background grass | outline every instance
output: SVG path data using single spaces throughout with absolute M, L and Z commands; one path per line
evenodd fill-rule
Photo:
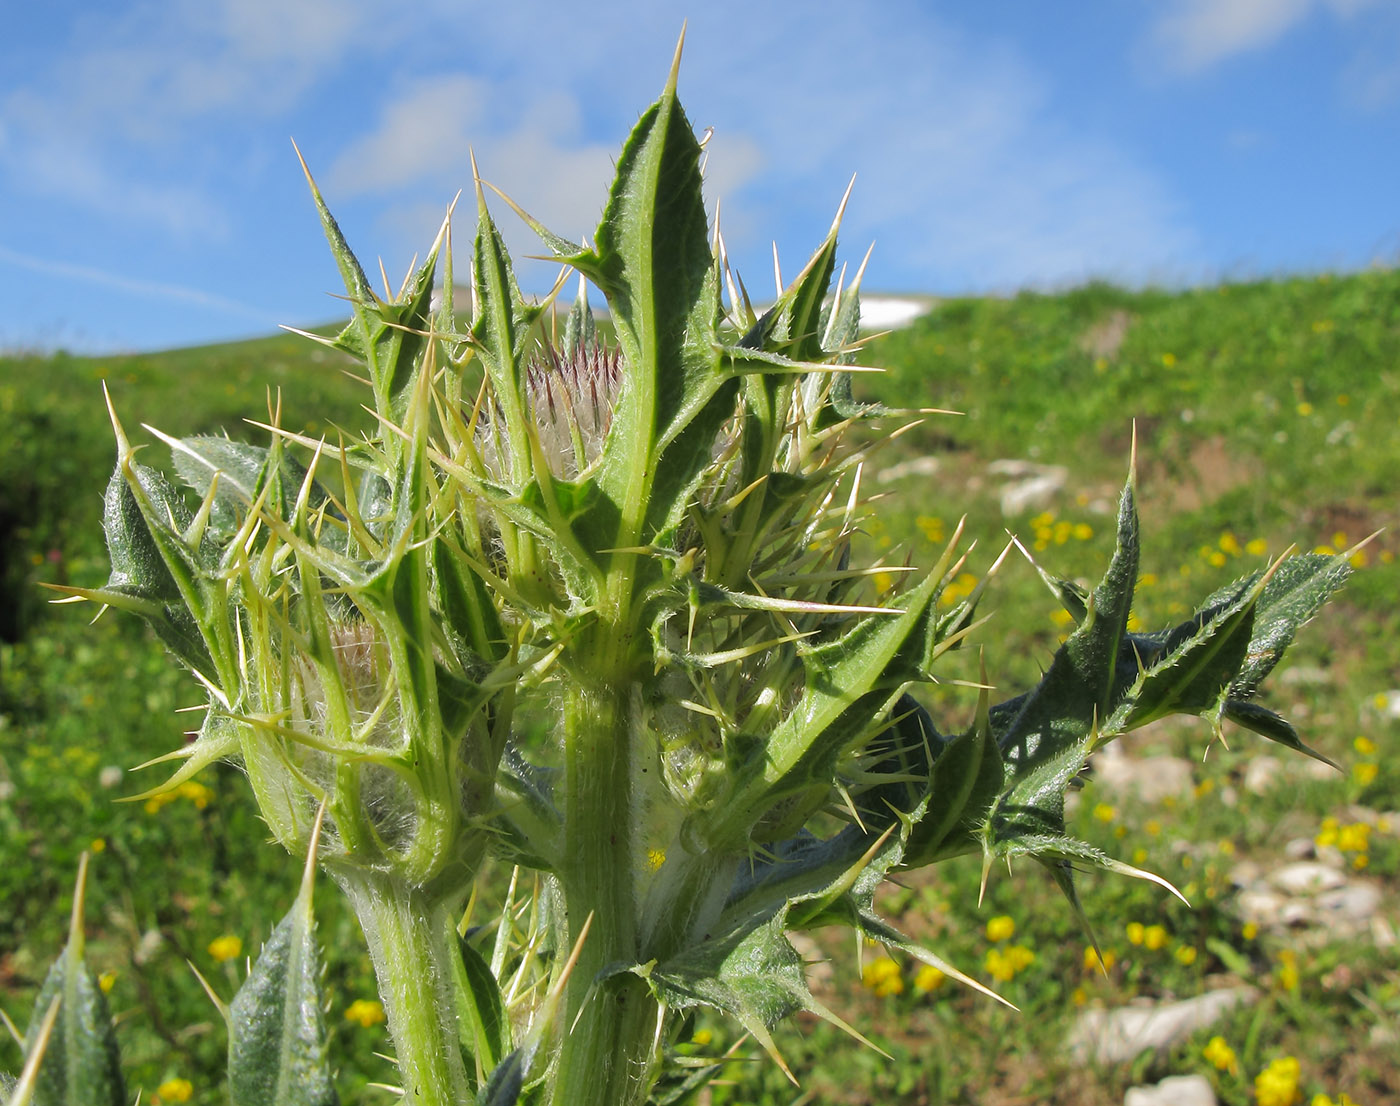
M 977 546 L 966 565 L 968 587 L 1014 531 L 1052 573 L 1095 579 L 1111 550 L 1111 515 L 1136 427 L 1146 573 L 1135 615 L 1148 627 L 1179 617 L 1199 598 L 1293 544 L 1342 552 L 1378 528 L 1386 531 L 1355 558 L 1365 569 L 1303 635 L 1290 660 L 1301 678 L 1274 682 L 1264 697 L 1348 772 L 1318 780 L 1291 758 L 1277 788 L 1257 796 L 1240 787 L 1245 764 L 1267 748 L 1248 734 L 1210 751 L 1203 728 L 1160 724 L 1132 742 L 1136 752 L 1173 751 L 1196 762 L 1197 799 L 1171 807 L 1126 803 L 1089 782 L 1073 817 L 1085 838 L 1168 876 L 1193 899 L 1189 910 L 1148 885 L 1088 873 L 1080 889 L 1112 969 L 1086 971 L 1083 934 L 1046 875 L 1031 866 L 995 876 L 979 909 L 977 863 L 954 863 L 889 889 L 883 908 L 961 967 L 988 979 L 988 952 L 1023 946 L 1031 959 L 1001 987 L 1020 1015 L 949 984 L 921 990 L 915 966 L 897 962 L 863 983 L 850 940 L 820 936 L 819 994 L 894 1057 L 894 1063 L 806 1020 L 777 1036 L 803 1087 L 794 1089 L 766 1060 L 737 1059 L 710 1093 L 713 1103 L 1118 1102 L 1130 1083 L 1182 1072 L 1207 1073 L 1226 1102 L 1252 1102 L 1251 1079 L 1276 1056 L 1298 1056 L 1303 1094 L 1348 1092 L 1357 1103 L 1400 1102 L 1400 1042 L 1386 1034 L 1400 1016 L 1396 951 L 1371 935 L 1307 943 L 1246 932 L 1235 911 L 1229 873 L 1241 860 L 1277 864 L 1287 841 L 1400 806 L 1387 692 L 1400 685 L 1394 557 L 1400 436 L 1400 274 L 1384 271 L 1164 293 L 1094 285 L 1059 295 L 944 302 L 916 325 L 873 344 L 865 357 L 890 371 L 859 380 L 866 397 L 897 406 L 949 408 L 880 451 L 868 477 L 884 499 L 865 538 L 869 553 L 923 562 L 964 513 Z M 39 581 L 99 584 L 107 575 L 98 518 L 114 451 L 97 381 L 106 380 L 129 432 L 141 421 L 178 435 L 239 427 L 268 410 L 268 388 L 281 388 L 285 426 L 314 433 L 365 426 L 360 389 L 337 358 L 303 340 L 285 337 L 237 345 L 119 358 L 33 357 L 0 361 L 0 737 L 0 1001 L 23 1026 L 37 981 L 62 943 L 70 885 L 80 851 L 98 848 L 90 896 L 93 964 L 115 974 L 112 996 L 135 1085 L 149 1097 L 164 1078 L 188 1077 L 197 1103 L 222 1102 L 223 1028 L 183 962 L 190 960 L 228 994 L 241 960 L 216 964 L 208 945 L 230 934 L 251 954 L 293 897 L 298 867 L 271 845 L 236 769 L 223 767 L 159 810 L 116 801 L 156 782 L 152 771 L 104 787 L 103 768 L 129 768 L 182 742 L 179 707 L 200 702 L 199 693 L 135 624 L 110 616 L 89 627 L 85 608 L 46 607 Z M 1216 1028 L 1237 1052 L 1237 1072 L 1219 1070 L 1204 1057 L 1205 1033 L 1168 1056 L 1101 1070 L 1072 1062 L 1062 1042 L 1080 1007 L 1186 995 L 1240 979 L 1260 987 L 1262 999 Z M 389 1100 L 363 1084 L 391 1077 L 382 1026 L 362 1027 L 343 1018 L 351 1002 L 374 993 L 356 925 L 327 884 L 319 896 L 334 1032 L 348 1102 Z M 997 613 L 980 634 L 993 678 L 1010 696 L 1038 675 L 1065 629 L 1032 569 L 1017 556 L 996 577 L 983 608 Z M 1017 515 L 1002 514 L 998 458 L 1066 466 L 1063 490 Z M 1370 833 L 1363 875 L 1389 890 L 1400 863 L 1400 816 Z M 973 705 L 956 663 L 928 699 L 945 729 L 965 725 Z M 691 1052 L 716 1055 L 737 1042 L 732 1026 L 701 1017 Z M 1163 926 L 1160 948 L 1133 942 L 1127 923 Z M 1015 935 L 992 941 L 987 920 L 1009 916 Z M 19 1050 L 0 1041 L 0 1068 L 17 1068 Z

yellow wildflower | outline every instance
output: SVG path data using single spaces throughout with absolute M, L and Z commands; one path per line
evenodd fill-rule
M 1001 942 L 1007 940 L 1015 934 L 1015 922 L 1010 916 L 1002 915 L 989 920 L 985 929 L 987 939 L 994 942 Z
M 1236 1053 L 1222 1036 L 1217 1035 L 1211 1038 L 1203 1051 L 1204 1058 L 1218 1070 L 1233 1073 L 1238 1072 L 1238 1063 Z
M 1297 990 L 1299 986 L 1299 977 L 1296 954 L 1292 950 L 1284 949 L 1279 953 L 1277 967 L 1274 973 L 1274 982 L 1283 990 L 1292 992 Z
M 104 994 L 110 994 L 118 977 L 117 971 L 107 971 L 102 973 L 98 978 L 99 987 Z
M 1003 949 L 994 948 L 988 951 L 984 964 L 987 973 L 995 980 L 1001 982 L 1009 982 L 1020 972 L 1034 963 L 1034 953 L 1025 945 L 1016 945 Z
M 1245 547 L 1245 551 L 1252 556 L 1261 556 L 1267 553 L 1268 549 L 1268 543 L 1265 539 L 1259 538 L 1255 538 L 1246 543 Z
M 1104 951 L 1099 950 L 1092 946 L 1088 946 L 1084 949 L 1083 960 L 1084 971 L 1101 971 L 1105 973 L 1111 970 L 1116 961 L 1116 955 L 1112 950 Z
M 701 1047 L 709 1045 L 713 1038 L 713 1034 L 709 1029 L 701 1028 L 695 1032 L 690 1042 Z
M 1161 823 L 1154 819 L 1146 822 L 1143 827 L 1145 832 L 1150 836 L 1155 838 L 1160 835 L 1162 828 Z
M 1255 1095 L 1258 1106 L 1295 1106 L 1298 1100 L 1298 1082 L 1300 1075 L 1300 1065 L 1296 1058 L 1289 1056 L 1276 1059 L 1257 1075 L 1254 1081 Z
M 193 1094 L 193 1087 L 190 1081 L 178 1077 L 168 1079 L 161 1083 L 156 1092 L 157 1100 L 163 1103 L 184 1103 L 189 1101 Z
M 1358 735 L 1353 742 L 1353 746 L 1357 753 L 1363 756 L 1373 756 L 1378 750 L 1377 744 L 1368 737 L 1364 735 Z
M 1184 966 L 1190 966 L 1194 964 L 1198 956 L 1198 951 L 1195 947 L 1187 945 L 1180 945 L 1174 951 L 1174 956 L 1178 963 Z
M 1303 401 L 1298 403 L 1296 408 L 1297 414 L 1303 417 L 1308 417 L 1313 413 L 1314 409 L 1313 405 L 1307 401 Z
M 1161 361 L 1163 366 L 1170 369 L 1175 366 L 1177 359 L 1173 353 L 1169 352 L 1164 352 L 1161 356 Z
M 233 935 L 223 935 L 211 941 L 207 948 L 209 955 L 216 961 L 221 963 L 235 959 L 239 956 L 242 950 L 241 938 Z
M 1221 552 L 1233 556 L 1237 556 L 1242 552 L 1242 548 L 1235 534 L 1229 531 L 1225 531 L 1221 535 L 1218 541 L 1218 545 Z
M 1074 525 L 1072 533 L 1074 538 L 1080 541 L 1088 541 L 1095 535 L 1092 526 L 1086 523 L 1081 522 Z
M 946 974 L 939 969 L 931 965 L 925 965 L 921 966 L 914 979 L 914 989 L 921 994 L 928 994 L 940 988 L 946 982 Z
M 1242 936 L 1245 940 L 1252 941 L 1256 939 L 1258 935 L 1259 929 L 1258 925 L 1252 921 L 1244 925 L 1241 932 Z
M 1339 827 L 1336 839 L 1336 845 L 1342 852 L 1364 852 L 1368 850 L 1370 826 L 1363 822 L 1358 822 Z
M 1146 929 L 1140 922 L 1131 922 L 1126 927 L 1126 935 L 1130 943 L 1135 946 L 1143 945 Z
M 1116 815 L 1115 808 L 1111 805 L 1106 803 L 1100 802 L 1093 807 L 1092 815 L 1096 820 L 1106 824 L 1112 822 Z
M 1146 928 L 1143 932 L 1143 946 L 1150 950 L 1156 951 L 1165 947 L 1168 941 L 1168 933 L 1162 925 L 1153 925 Z
M 1379 767 L 1376 762 L 1359 762 L 1353 765 L 1352 772 L 1353 777 L 1357 784 L 1363 787 L 1368 787 L 1374 782 L 1378 775 Z
M 369 1028 L 385 1021 L 385 1013 L 381 1003 L 376 1000 L 356 999 L 345 1011 L 346 1020 L 353 1022 L 364 1028 Z
M 903 994 L 904 986 L 899 966 L 893 959 L 887 956 L 882 956 L 873 960 L 865 966 L 862 972 L 862 983 L 878 997 L 887 997 Z

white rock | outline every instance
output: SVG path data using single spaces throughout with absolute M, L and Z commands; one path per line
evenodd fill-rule
M 1298 837 L 1288 841 L 1284 848 L 1284 855 L 1291 860 L 1309 860 L 1315 857 L 1315 843 L 1312 837 Z
M 1042 465 L 1021 459 L 1001 459 L 989 463 L 988 474 L 1008 480 L 1001 490 L 1000 504 L 1003 515 L 1009 517 L 1048 506 L 1063 488 L 1068 478 L 1068 468 L 1058 465 Z
M 939 458 L 932 456 L 923 456 L 896 463 L 880 471 L 876 478 L 877 483 L 883 485 L 909 477 L 936 475 L 941 467 Z
M 133 961 L 139 966 L 143 966 L 156 956 L 164 944 L 164 938 L 160 930 L 153 928 L 146 931 L 141 937 L 132 955 Z
M 1299 860 L 1275 871 L 1269 877 L 1271 883 L 1277 888 L 1291 895 L 1314 895 L 1344 886 L 1347 878 L 1336 870 L 1320 863 Z
M 1282 763 L 1278 758 L 1266 755 L 1260 755 L 1251 759 L 1247 765 L 1243 781 L 1244 789 L 1253 794 L 1262 795 L 1271 789 L 1277 781 L 1278 774 L 1282 768 Z
M 1279 677 L 1280 685 L 1287 687 L 1311 687 L 1327 684 L 1331 678 L 1328 670 L 1317 666 L 1295 665 L 1284 670 Z
M 1203 1075 L 1187 1075 L 1166 1078 L 1156 1085 L 1132 1087 L 1126 1093 L 1123 1106 L 1216 1106 L 1218 1100 L 1208 1080 Z
M 1257 993 L 1253 988 L 1241 986 L 1210 992 L 1188 1000 L 1149 1006 L 1133 1006 L 1110 1011 L 1090 1010 L 1081 1014 L 1067 1040 L 1070 1053 L 1076 1060 L 1105 1064 L 1127 1062 L 1146 1050 L 1163 1051 L 1183 1042 L 1194 1033 L 1213 1024 L 1239 1004 L 1252 1000 Z
M 1125 752 L 1115 745 L 1109 745 L 1095 755 L 1093 763 L 1095 778 L 1101 787 L 1115 794 L 1133 794 L 1145 802 L 1158 803 L 1171 796 L 1186 797 L 1193 793 L 1192 763 L 1186 759 L 1167 755 L 1135 757 Z
M 1356 881 L 1318 896 L 1315 905 L 1318 914 L 1328 919 L 1329 924 L 1339 923 L 1351 926 L 1366 925 L 1379 909 L 1382 897 L 1380 891 L 1374 884 Z

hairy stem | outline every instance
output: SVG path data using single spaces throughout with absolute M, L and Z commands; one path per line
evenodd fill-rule
M 382 873 L 336 872 L 334 876 L 351 901 L 367 940 L 396 1053 L 404 1099 L 416 1106 L 453 1106 L 473 1100 L 461 1050 L 454 987 L 454 958 L 459 957 L 452 905 Z
M 634 832 L 629 763 L 631 733 L 627 683 L 571 681 L 564 698 L 566 776 L 564 865 L 561 874 L 570 943 L 576 941 L 590 915 L 589 930 L 568 986 L 552 1106 L 582 1106 L 605 1102 L 613 1106 L 643 1105 L 654 1071 L 654 1046 L 660 1008 L 643 980 L 626 971 L 599 982 L 597 977 L 605 967 L 637 963 Z

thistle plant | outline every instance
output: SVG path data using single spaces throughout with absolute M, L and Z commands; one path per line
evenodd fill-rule
M 311 192 L 353 308 L 345 330 L 321 341 L 362 364 L 378 429 L 357 440 L 311 440 L 283 430 L 274 407 L 265 446 L 152 433 L 171 448 L 178 485 L 145 465 L 113 410 L 118 457 L 104 512 L 113 573 L 107 586 L 73 594 L 142 616 L 208 692 L 202 726 L 162 789 L 174 788 L 216 760 L 240 763 L 274 837 L 308 865 L 301 896 L 228 1010 L 235 1103 L 333 1103 L 318 1017 L 292 1016 L 318 1007 L 310 886 L 317 867 L 345 893 L 365 932 L 387 1015 L 404 1099 L 414 1103 L 677 1103 L 715 1073 L 674 1063 L 673 1045 L 696 1006 L 730 1015 L 781 1065 L 775 1025 L 800 1009 L 843 1024 L 810 993 L 789 933 L 840 924 L 982 988 L 877 915 L 873 893 L 887 876 L 965 854 L 1042 862 L 1078 910 L 1071 870 L 1086 864 L 1154 879 L 1068 835 L 1064 794 L 1103 744 L 1169 714 L 1202 715 L 1217 732 L 1227 721 L 1316 757 L 1255 695 L 1295 633 L 1351 571 L 1344 557 L 1291 556 L 1214 594 L 1184 623 L 1148 634 L 1127 629 L 1140 552 L 1133 474 L 1118 509 L 1116 551 L 1094 589 L 1040 572 L 1076 625 L 1035 688 L 996 703 L 986 669 L 970 719 L 941 730 L 917 698 L 945 655 L 973 637 L 984 584 L 953 605 L 938 601 L 965 561 L 958 532 L 926 569 L 857 560 L 865 463 L 908 419 L 854 399 L 861 276 L 837 268 L 837 222 L 806 264 L 760 315 L 732 270 L 702 198 L 702 148 L 676 96 L 678 55 L 664 90 L 627 139 L 593 244 L 573 244 L 522 215 L 581 288 L 561 332 L 550 306 L 524 301 L 479 180 L 467 296 L 455 283 L 450 216 L 424 262 L 395 293 L 376 294 L 312 181 Z M 488 853 L 517 870 L 500 917 L 481 920 L 475 880 Z M 595 326 L 588 287 L 607 300 L 610 327 Z

